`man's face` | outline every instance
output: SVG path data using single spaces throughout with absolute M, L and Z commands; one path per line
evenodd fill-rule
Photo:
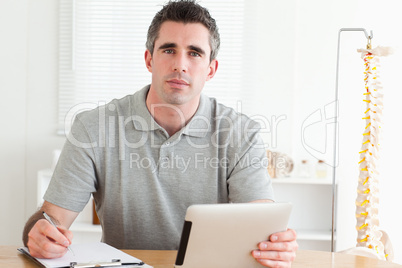
M 199 23 L 189 23 L 185 24 L 180 22 L 166 21 L 161 26 L 158 37 L 155 42 L 153 55 L 147 50 L 145 54 L 145 59 L 148 70 L 152 73 L 152 79 L 151 90 L 154 90 L 157 103 L 164 103 L 176 105 L 198 105 L 199 101 L 199 97 L 206 81 L 210 80 L 214 75 L 218 66 L 216 60 L 210 61 L 210 55 L 211 49 L 209 43 L 209 32 L 205 26 Z

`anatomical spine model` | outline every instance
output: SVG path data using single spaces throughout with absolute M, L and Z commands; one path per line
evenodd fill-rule
M 379 80 L 379 56 L 387 56 L 390 52 L 389 48 L 379 47 L 372 49 L 369 44 L 367 49 L 359 49 L 358 52 L 361 52 L 365 67 L 364 76 L 365 88 L 364 95 L 365 109 L 363 117 L 365 121 L 365 125 L 359 163 L 359 174 L 356 203 L 356 218 L 357 222 L 356 227 L 358 233 L 357 238 L 357 247 L 365 247 L 371 249 L 377 254 L 380 259 L 385 259 L 384 246 L 381 240 L 382 233 L 379 229 L 378 209 L 379 199 L 379 174 L 377 168 L 377 161 L 379 157 L 379 145 L 383 104 L 383 99 L 382 86 Z

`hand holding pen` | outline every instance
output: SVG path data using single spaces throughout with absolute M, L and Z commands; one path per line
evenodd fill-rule
M 57 229 L 58 229 L 58 228 L 54 222 L 52 220 L 47 214 L 46 212 L 43 212 L 43 215 L 47 221 L 51 224 Z M 67 249 L 74 255 L 75 255 L 73 251 L 71 250 L 70 246 L 67 246 Z
M 52 220 L 47 220 L 42 211 L 38 211 L 31 217 L 32 225 L 28 226 L 29 230 L 26 234 L 26 239 L 24 236 L 24 243 L 28 248 L 31 255 L 36 258 L 43 258 L 48 259 L 59 258 L 65 255 L 67 251 L 67 248 L 71 243 L 73 236 L 72 232 L 62 225 L 55 227 Z

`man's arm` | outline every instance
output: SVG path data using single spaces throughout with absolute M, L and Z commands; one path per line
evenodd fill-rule
M 252 252 L 253 257 L 260 263 L 265 266 L 270 267 L 291 267 L 291 265 L 296 256 L 296 250 L 298 249 L 298 245 L 296 241 L 297 235 L 295 231 L 291 229 L 289 229 L 286 231 L 272 234 L 267 241 L 263 241 L 258 244 L 259 249 Z M 252 202 L 274 202 L 271 200 L 265 199 L 267 200 L 257 200 Z
M 63 256 L 66 252 L 68 247 L 71 243 L 73 237 L 72 232 L 68 230 L 68 229 L 78 215 L 78 213 L 57 206 L 49 202 L 45 201 L 41 209 L 32 215 L 26 224 L 23 233 L 23 239 L 24 245 L 28 247 L 31 255 L 40 258 L 57 258 Z M 45 212 L 53 219 L 57 226 L 55 229 L 43 216 L 43 212 Z

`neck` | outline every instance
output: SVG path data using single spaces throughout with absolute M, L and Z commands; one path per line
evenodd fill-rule
M 153 117 L 156 122 L 168 132 L 169 136 L 171 136 L 182 129 L 191 119 L 197 111 L 199 102 L 199 98 L 192 104 L 187 103 L 182 105 L 171 104 L 160 101 L 156 101 L 152 94 L 151 90 L 150 90 L 146 99 L 146 105 L 150 113 Z

